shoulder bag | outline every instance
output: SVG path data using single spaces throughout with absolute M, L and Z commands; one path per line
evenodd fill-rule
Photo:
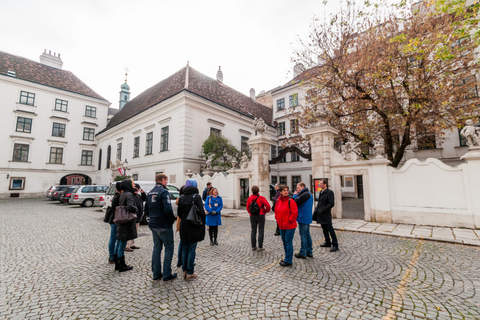
M 196 226 L 202 226 L 203 224 L 202 220 L 201 219 L 198 214 L 198 210 L 194 202 L 195 198 L 196 198 L 196 194 L 195 193 L 192 199 L 192 206 L 186 217 L 185 221 L 190 223 Z
M 129 223 L 136 220 L 137 219 L 137 215 L 133 213 L 129 212 L 127 206 L 124 205 L 126 200 L 126 193 L 123 193 L 120 198 L 120 202 L 118 206 L 116 207 L 115 212 L 115 217 L 113 222 L 116 224 L 124 224 Z

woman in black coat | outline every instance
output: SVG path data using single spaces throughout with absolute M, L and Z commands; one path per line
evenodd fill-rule
M 117 241 L 116 237 L 117 233 L 117 225 L 113 221 L 116 207 L 118 206 L 121 188 L 120 187 L 120 182 L 115 183 L 116 191 L 112 200 L 112 205 L 107 208 L 105 217 L 103 222 L 109 223 L 111 229 L 109 242 L 108 246 L 109 252 L 109 263 L 114 264 L 117 258 L 116 255 L 117 245 Z
M 136 220 L 132 220 L 134 221 L 128 223 L 122 224 L 117 224 L 117 245 L 116 252 L 117 256 L 116 265 L 115 269 L 121 272 L 127 271 L 133 269 L 133 267 L 126 265 L 125 261 L 124 252 L 128 240 L 131 240 L 137 238 Z M 132 179 L 128 179 L 121 182 L 120 186 L 122 193 L 119 199 L 119 206 L 126 206 L 128 211 L 132 213 L 138 214 L 138 209 L 136 205 L 135 197 L 134 192 L 134 183 Z
M 197 182 L 193 179 L 188 179 L 185 185 L 184 194 L 179 198 L 178 209 L 177 227 L 180 231 L 180 236 L 182 244 L 182 258 L 183 278 L 186 280 L 193 280 L 197 278 L 197 276 L 194 272 L 195 256 L 196 252 L 197 242 L 205 240 L 205 213 L 202 200 L 197 187 Z M 196 226 L 186 220 L 187 216 L 193 204 L 196 206 L 198 215 L 202 221 L 202 226 Z

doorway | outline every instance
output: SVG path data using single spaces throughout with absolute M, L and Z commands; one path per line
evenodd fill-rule
M 240 206 L 246 206 L 249 195 L 249 179 L 240 179 Z
M 345 182 L 342 181 L 342 218 L 347 219 L 355 219 L 364 220 L 365 216 L 364 200 L 363 181 L 363 175 L 356 175 L 354 176 L 342 176 L 341 179 L 345 179 Z M 355 187 L 351 190 L 348 190 L 348 187 Z M 352 192 L 343 192 L 345 191 L 354 191 Z

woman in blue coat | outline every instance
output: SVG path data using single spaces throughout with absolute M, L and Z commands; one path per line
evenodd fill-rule
M 205 210 L 207 211 L 206 218 L 206 225 L 209 226 L 210 245 L 218 245 L 217 239 L 218 231 L 218 226 L 221 225 L 221 211 L 223 207 L 223 203 L 222 198 L 218 195 L 218 191 L 215 187 L 210 190 L 209 196 L 206 198 L 205 205 Z

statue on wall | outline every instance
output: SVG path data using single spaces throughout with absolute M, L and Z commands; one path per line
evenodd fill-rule
M 212 160 L 209 158 L 208 157 L 205 164 L 205 168 L 208 170 L 212 169 Z
M 322 105 L 318 105 L 314 107 L 308 112 L 309 113 L 303 115 L 306 117 L 310 127 L 318 127 L 327 126 L 328 122 L 325 120 L 328 115 L 326 108 Z
M 261 118 L 255 118 L 253 121 L 253 129 L 258 132 L 259 135 L 262 135 L 264 131 L 265 131 L 267 127 L 265 121 Z
M 360 142 L 355 143 L 354 138 L 350 137 L 347 142 L 343 145 L 342 146 L 342 151 L 341 153 L 346 161 L 356 161 L 358 158 L 359 153 L 360 155 L 360 149 L 357 147 L 362 143 Z
M 466 119 L 466 124 L 464 128 L 462 129 L 460 133 L 467 141 L 467 145 L 470 147 L 476 146 L 474 145 L 480 146 L 480 127 L 477 127 L 473 126 L 473 122 L 471 119 L 467 120 Z
M 248 156 L 244 153 L 246 152 L 242 152 L 242 155 L 240 164 L 240 168 L 242 169 L 246 169 L 248 168 L 249 160 Z

